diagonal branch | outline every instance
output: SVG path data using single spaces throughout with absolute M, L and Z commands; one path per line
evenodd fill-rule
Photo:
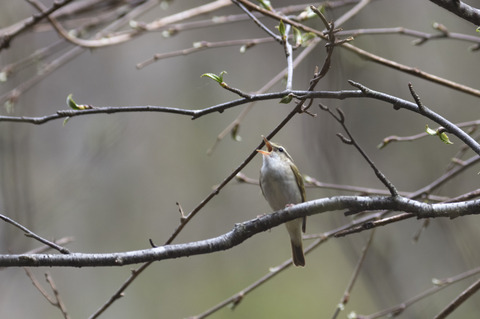
M 10 224 L 24 231 L 26 236 L 29 237 L 33 238 L 42 243 L 62 253 L 63 254 L 70 254 L 70 252 L 68 249 L 46 239 L 36 234 L 24 226 L 20 224 L 12 219 L 4 215 L 0 214 L 0 219 L 1 219 Z
M 372 90 L 359 83 L 349 80 L 349 83 L 353 86 L 360 89 L 365 95 L 365 97 L 369 97 L 391 103 L 396 110 L 403 108 L 420 114 L 430 119 L 445 128 L 449 132 L 456 136 L 466 144 L 475 152 L 480 155 L 480 145 L 472 137 L 457 126 L 440 115 L 425 107 L 421 109 L 416 103 L 409 102 L 405 100 L 394 97 L 387 94 Z
M 450 314 L 464 302 L 477 292 L 480 288 L 480 279 L 476 281 L 464 291 L 456 298 L 449 304 L 438 314 L 433 318 L 435 319 L 444 319 Z
M 433 279 L 434 286 L 410 298 L 395 306 L 385 309 L 373 314 L 369 315 L 363 315 L 359 314 L 351 318 L 364 319 L 374 319 L 382 317 L 394 317 L 399 315 L 405 310 L 409 307 L 418 302 L 456 283 L 470 277 L 476 275 L 480 272 L 480 268 L 476 268 L 470 270 L 452 277 L 441 279 Z
M 73 0 L 59 0 L 53 2 L 53 5 L 49 8 L 47 8 L 39 13 L 32 16 L 24 21 L 22 25 L 10 31 L 0 34 L 0 51 L 3 49 L 9 48 L 11 40 L 15 37 L 29 29 L 36 24 L 53 13 L 57 10 L 63 7 Z
M 352 145 L 356 148 L 361 155 L 368 163 L 378 178 L 385 186 L 389 191 L 391 196 L 397 196 L 398 192 L 396 188 L 376 166 L 374 163 L 358 143 L 350 132 L 348 128 L 345 123 L 345 116 L 343 112 L 340 108 L 337 108 L 337 114 L 335 114 L 326 106 L 319 104 L 321 109 L 328 112 L 342 127 L 349 137 L 347 138 L 338 132 L 337 135 L 345 144 Z
M 429 0 L 432 2 L 451 12 L 465 20 L 466 20 L 476 25 L 480 25 L 480 10 L 462 2 L 463 1 L 457 0 Z

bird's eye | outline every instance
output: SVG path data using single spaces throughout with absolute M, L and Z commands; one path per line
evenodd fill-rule
M 284 152 L 284 150 L 281 146 L 279 149 L 278 147 L 278 151 L 282 153 Z

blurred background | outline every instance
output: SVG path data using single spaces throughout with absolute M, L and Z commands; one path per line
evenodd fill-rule
M 53 121 L 42 125 L 0 122 L 0 211 L 48 239 L 75 237 L 68 247 L 73 252 L 117 252 L 149 248 L 148 238 L 160 245 L 168 239 L 178 225 L 180 217 L 176 201 L 189 213 L 258 146 L 261 137 L 270 133 L 294 106 L 270 101 L 256 104 L 240 125 L 241 143 L 228 136 L 207 156 L 219 133 L 239 115 L 245 105 L 192 120 L 186 116 L 161 113 L 100 114 Z M 238 98 L 208 78 L 201 78 L 202 73 L 228 71 L 224 82 L 245 92 L 255 92 L 286 66 L 283 48 L 274 42 L 258 45 L 241 54 L 239 46 L 211 49 L 155 62 L 139 71 L 135 66 L 157 54 L 190 48 L 196 41 L 217 41 L 267 37 L 251 20 L 180 32 L 167 38 L 160 32 L 147 33 L 118 46 L 84 50 L 20 95 L 15 101 L 6 102 L 5 97 L 41 72 L 47 72 L 43 59 L 11 74 L 0 86 L 3 102 L 2 115 L 43 116 L 68 108 L 64 101 L 70 93 L 77 103 L 99 106 L 134 106 L 153 105 L 200 109 Z M 289 238 L 283 226 L 255 236 L 229 251 L 153 263 L 125 292 L 125 296 L 106 311 L 102 318 L 182 318 L 200 313 L 246 287 L 290 256 Z M 416 244 L 412 242 L 423 221 L 409 220 L 378 228 L 359 279 L 341 318 L 352 311 L 367 314 L 398 304 L 432 287 L 432 279 L 449 277 L 479 266 L 478 217 L 470 216 L 453 220 L 433 219 Z M 345 289 L 369 233 L 365 232 L 330 240 L 308 255 L 305 269 L 291 268 L 248 295 L 234 311 L 225 307 L 210 318 L 330 318 Z M 418 115 L 371 99 L 321 100 L 331 108 L 342 107 L 351 133 L 398 190 L 413 192 L 440 177 L 463 143 L 451 135 L 452 145 L 445 145 L 433 136 L 408 143 L 395 143 L 379 151 L 377 145 L 389 135 L 408 136 L 439 126 Z M 314 105 L 310 111 L 318 116 L 297 115 L 273 140 L 286 146 L 301 172 L 322 182 L 382 188 L 374 173 L 353 147 L 342 144 L 335 134 L 342 131 L 337 123 Z M 345 50 L 336 49 L 330 73 L 316 87 L 320 90 L 353 89 L 346 81 L 351 79 L 376 90 L 410 100 L 407 82 L 411 82 L 425 104 L 454 123 L 478 119 L 478 98 L 366 61 Z M 420 46 L 412 45 L 413 38 L 398 34 L 358 36 L 352 44 L 381 56 L 472 87 L 478 87 L 478 53 L 467 50 L 472 43 L 446 39 L 430 41 Z M 44 273 L 50 273 L 72 318 L 86 318 L 107 301 L 137 266 L 114 268 L 73 268 L 31 269 L 45 287 Z M 403 0 L 375 0 L 342 27 L 346 29 L 401 27 L 435 34 L 434 22 L 444 24 L 449 31 L 475 35 L 475 26 L 427 1 Z M 174 242 L 181 243 L 211 238 L 229 231 L 235 224 L 271 211 L 258 186 L 232 181 L 187 226 Z M 34 287 L 22 268 L 0 269 L 0 318 L 61 318 L 60 312 L 49 304 Z M 43 22 L 33 29 L 13 39 L 9 48 L 0 52 L 2 68 L 29 56 L 34 51 L 59 41 L 59 35 Z M 472 278 L 452 286 L 404 311 L 403 318 L 432 317 L 472 282 Z M 9 224 L 0 223 L 0 253 L 21 253 L 40 246 Z M 326 51 L 321 44 L 295 69 L 293 89 L 306 89 L 316 66 L 322 66 Z M 469 169 L 437 190 L 436 195 L 454 197 L 477 188 L 479 167 Z M 26 1 L 0 1 L 0 28 L 5 28 L 36 12 Z M 351 221 L 340 211 L 308 218 L 307 233 L 324 233 Z M 170 1 L 168 6 L 156 6 L 136 20 L 147 22 L 185 10 L 193 4 L 183 1 Z M 480 299 L 474 296 L 456 311 L 454 318 L 470 318 L 479 311 Z M 308 200 L 347 193 L 342 191 L 308 188 Z M 232 5 L 192 20 L 242 13 L 238 7 Z M 261 163 L 259 155 L 242 172 L 257 180 Z M 328 20 L 339 18 L 350 6 L 325 11 Z M 275 8 L 291 5 L 290 1 L 271 1 Z M 63 43 L 59 52 L 64 53 L 75 46 Z M 284 82 L 276 84 L 270 91 L 284 90 Z M 322 29 L 318 20 L 308 24 Z M 263 19 L 268 26 L 276 25 L 272 20 Z

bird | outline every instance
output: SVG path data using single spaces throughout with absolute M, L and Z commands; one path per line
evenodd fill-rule
M 306 201 L 305 189 L 303 178 L 293 160 L 284 147 L 269 141 L 262 134 L 262 137 L 265 143 L 267 150 L 257 149 L 257 152 L 263 155 L 263 161 L 260 173 L 260 185 L 263 195 L 273 210 L 277 211 L 296 204 Z M 302 231 L 305 233 L 306 217 L 302 217 L 285 223 L 288 232 L 290 237 L 292 253 L 292 261 L 295 266 L 305 267 L 305 259 L 303 250 L 302 235 Z

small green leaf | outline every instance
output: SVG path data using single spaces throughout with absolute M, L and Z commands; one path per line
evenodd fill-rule
M 220 84 L 224 83 L 223 82 L 223 75 L 227 73 L 226 71 L 222 71 L 219 75 L 212 73 L 205 73 L 200 76 L 203 77 L 208 77 L 217 82 Z
M 278 29 L 280 34 L 282 37 L 285 36 L 286 29 L 285 27 L 285 23 L 284 25 L 283 20 L 280 20 L 280 22 L 278 26 L 277 25 L 277 29 Z
M 76 110 L 80 110 L 93 109 L 94 107 L 90 105 L 81 104 L 77 104 L 74 100 L 73 101 L 72 94 L 69 94 L 67 97 L 66 101 L 68 106 L 73 109 Z
M 66 102 L 68 107 L 70 107 L 72 109 L 76 110 L 80 110 L 80 109 L 75 101 L 74 101 L 72 97 L 74 95 L 70 94 L 67 97 Z
M 448 135 L 442 130 L 434 130 L 428 127 L 428 125 L 426 125 L 426 133 L 432 136 L 438 136 L 442 142 L 443 142 L 446 144 L 452 144 L 454 143 L 450 141 Z
M 301 34 L 300 30 L 294 27 L 293 26 L 293 31 L 295 42 L 295 46 L 300 46 L 302 44 L 303 40 L 302 34 Z
M 63 126 L 65 126 L 69 120 L 70 118 L 71 117 L 66 117 L 64 121 L 63 122 Z
M 284 96 L 280 101 L 279 103 L 288 104 L 292 101 L 293 97 L 293 95 L 291 94 L 287 94 L 289 95 Z
M 272 11 L 273 7 L 272 9 L 271 2 L 268 0 L 258 0 L 258 1 L 263 8 L 267 10 Z
M 446 144 L 452 144 L 454 143 L 450 141 L 446 133 L 444 132 L 442 132 L 439 136 L 442 141 Z
M 437 135 L 437 131 L 430 128 L 428 127 L 430 126 L 426 125 L 426 133 L 432 136 L 433 136 Z
M 200 76 L 202 77 L 208 77 L 212 79 L 217 82 L 221 83 L 222 82 L 221 78 L 217 75 L 213 73 L 205 73 Z

